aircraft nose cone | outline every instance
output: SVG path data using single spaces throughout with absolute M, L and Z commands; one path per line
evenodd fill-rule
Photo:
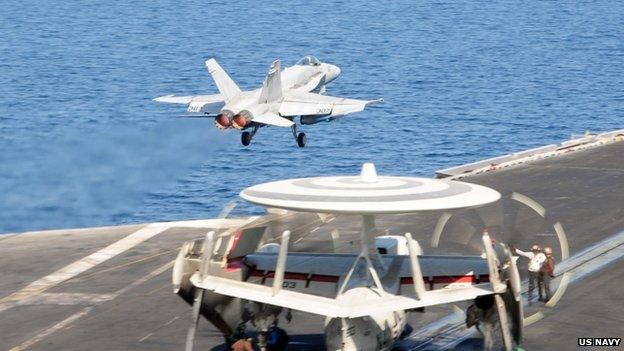
M 327 75 L 328 81 L 331 81 L 337 78 L 341 73 L 341 72 L 340 68 L 334 65 L 328 65 L 328 70 Z

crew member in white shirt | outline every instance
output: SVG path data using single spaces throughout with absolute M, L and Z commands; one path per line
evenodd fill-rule
M 545 262 L 546 258 L 545 254 L 541 252 L 541 248 L 537 245 L 533 245 L 530 252 L 525 252 L 520 250 L 516 248 L 515 251 L 518 255 L 525 257 L 529 259 L 528 271 L 529 283 L 528 298 L 529 302 L 532 301 L 534 288 L 539 277 L 540 271 L 544 262 Z

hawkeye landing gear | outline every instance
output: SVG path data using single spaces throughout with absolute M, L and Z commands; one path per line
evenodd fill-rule
M 305 146 L 307 142 L 307 138 L 304 132 L 297 133 L 297 129 L 296 124 L 292 124 L 291 128 L 293 135 L 293 136 L 297 142 L 297 145 L 300 147 L 305 147 Z
M 241 142 L 243 146 L 249 146 L 253 137 L 256 133 L 258 129 L 258 127 L 256 126 L 254 126 L 251 132 L 245 131 L 241 134 Z

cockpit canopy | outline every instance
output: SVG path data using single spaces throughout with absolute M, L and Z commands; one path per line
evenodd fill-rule
M 299 60 L 296 64 L 302 66 L 319 66 L 321 63 L 317 58 L 311 55 L 308 55 Z

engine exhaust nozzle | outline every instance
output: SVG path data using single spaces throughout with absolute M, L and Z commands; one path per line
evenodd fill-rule
M 215 119 L 215 126 L 220 129 L 226 129 L 231 127 L 232 123 L 231 117 L 224 113 L 220 113 L 222 114 L 217 115 Z
M 238 129 L 242 129 L 248 124 L 248 120 L 247 117 L 242 114 L 239 113 L 232 118 L 232 125 L 233 127 Z

